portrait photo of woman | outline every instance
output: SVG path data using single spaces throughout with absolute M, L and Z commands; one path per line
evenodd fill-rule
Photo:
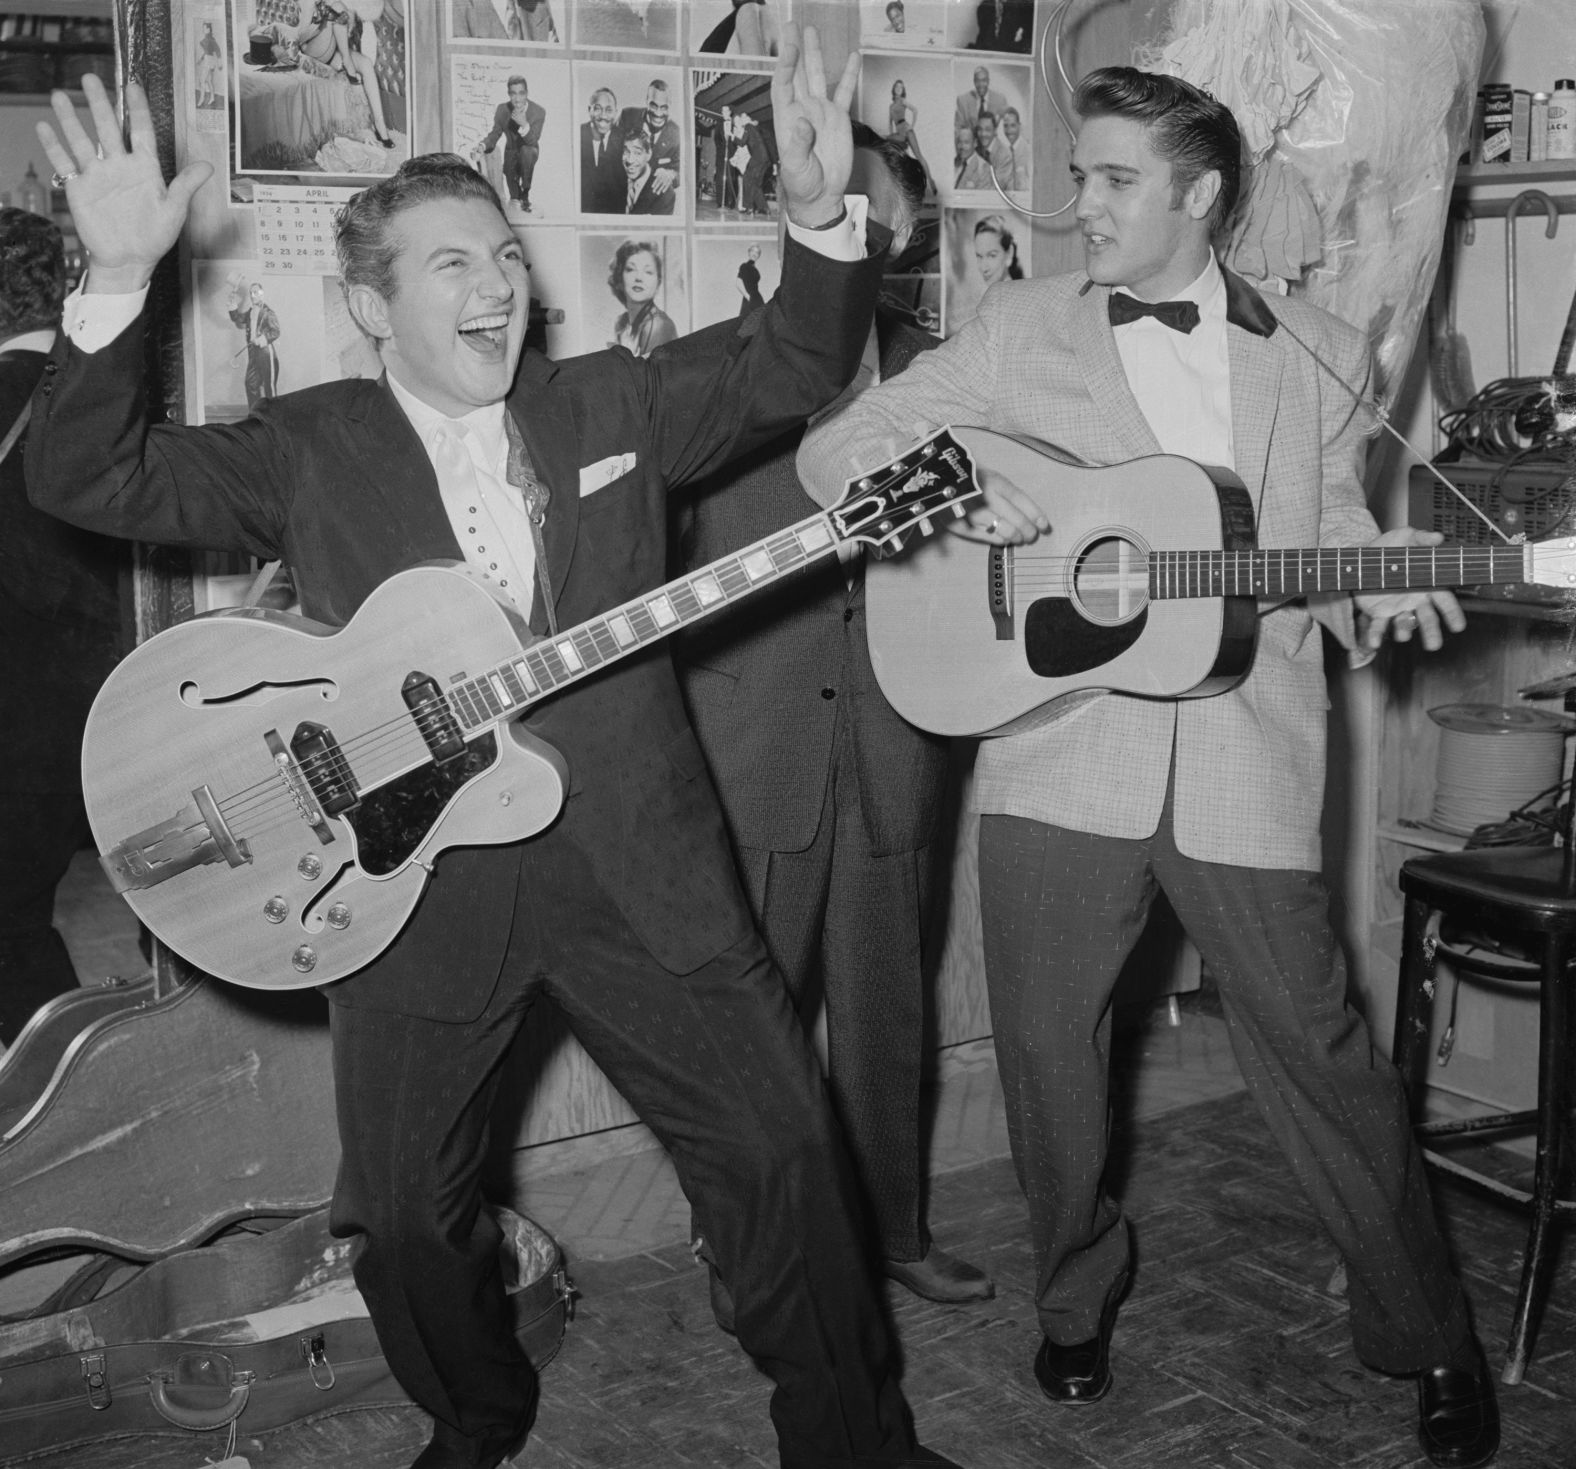
M 607 345 L 625 347 L 636 356 L 647 357 L 657 347 L 677 339 L 678 333 L 673 321 L 657 303 L 663 287 L 664 271 L 662 256 L 654 242 L 645 240 L 625 240 L 616 250 L 608 272 L 609 289 L 623 309 L 613 322 L 613 336 Z
M 945 330 L 948 336 L 976 314 L 981 298 L 990 287 L 1002 281 L 1025 278 L 1027 232 L 1008 212 L 950 209 L 945 212 L 944 247 L 946 277 Z

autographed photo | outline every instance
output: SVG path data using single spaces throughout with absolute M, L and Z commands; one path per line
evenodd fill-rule
M 324 281 L 323 277 L 262 275 L 256 260 L 194 262 L 192 306 L 201 423 L 235 422 L 254 412 L 262 401 L 321 382 L 325 358 Z
M 899 145 L 925 168 L 927 179 L 926 200 L 933 200 L 950 189 L 954 173 L 951 164 L 953 148 L 952 115 L 956 104 L 951 92 L 951 67 L 944 58 L 906 57 L 872 54 L 863 57 L 855 115 L 878 133 Z
M 977 313 L 979 304 L 987 288 L 1001 280 L 1026 278 L 1030 273 L 1028 256 L 1029 236 L 1027 222 L 1004 207 L 1000 209 L 947 209 L 944 214 L 943 259 L 945 274 L 945 333 L 950 336 Z
M 954 106 L 952 119 L 955 138 L 952 188 L 954 194 L 981 194 L 999 199 L 998 187 L 1019 203 L 1027 204 L 1033 182 L 1029 140 L 1032 136 L 1030 109 L 1031 77 L 1029 66 L 962 56 L 953 61 Z
M 770 301 L 780 281 L 781 260 L 776 236 L 746 237 L 732 234 L 697 237 L 693 242 L 694 264 L 693 314 L 695 330 L 726 320 L 741 319 Z
M 232 154 L 237 172 L 248 174 L 328 174 L 341 177 L 374 177 L 390 173 L 413 152 L 410 119 L 412 92 L 408 68 L 404 6 L 411 0 L 230 0 L 230 33 L 235 56 Z
M 566 220 L 574 217 L 576 202 L 572 172 L 569 71 L 561 62 L 533 55 L 512 57 L 457 53 L 450 56 L 452 148 L 489 180 L 512 223 L 532 219 Z
M 564 47 L 568 22 L 564 15 L 572 0 L 446 0 L 449 37 L 455 40 L 474 41 L 495 45 Z
M 959 8 L 945 0 L 859 0 L 860 44 L 862 51 L 872 48 L 943 51 L 953 43 L 949 41 L 949 12 Z
M 659 217 L 664 225 L 679 224 L 688 218 L 687 193 L 695 166 L 686 153 L 684 119 L 686 114 L 682 70 L 672 66 L 654 66 L 578 61 L 574 65 L 577 201 L 581 215 L 639 215 Z
M 757 71 L 717 71 L 697 69 L 691 71 L 695 141 L 694 197 L 697 222 L 741 223 L 764 218 L 776 193 L 771 187 L 775 157 L 770 74 Z
M 589 352 L 621 345 L 640 357 L 690 331 L 689 295 L 685 257 L 686 242 L 683 233 L 663 232 L 590 234 L 582 232 L 579 239 L 582 310 L 582 350 Z

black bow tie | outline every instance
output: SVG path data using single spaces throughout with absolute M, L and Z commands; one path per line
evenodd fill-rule
M 1200 316 L 1196 302 L 1182 300 L 1148 303 L 1121 292 L 1113 291 L 1108 298 L 1109 319 L 1113 327 L 1132 322 L 1146 316 L 1151 316 L 1170 328 L 1185 334 L 1190 332 L 1199 324 Z

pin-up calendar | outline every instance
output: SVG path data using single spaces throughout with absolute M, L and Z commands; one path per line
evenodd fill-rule
M 270 185 L 257 182 L 254 186 L 254 214 L 258 258 L 265 273 L 301 275 L 336 275 L 338 269 L 334 243 L 335 219 L 340 208 L 358 190 L 348 187 Z

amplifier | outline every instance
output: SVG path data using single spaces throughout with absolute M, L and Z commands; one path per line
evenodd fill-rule
M 1416 464 L 1409 471 L 1409 522 L 1412 526 L 1442 532 L 1447 543 L 1485 545 L 1497 539 L 1487 524 L 1435 477 L 1434 467 L 1507 536 L 1522 534 L 1535 541 L 1566 527 L 1576 498 L 1576 464 L 1548 461 L 1508 465 L 1501 462 L 1464 460 L 1430 467 Z M 1492 599 L 1532 603 L 1566 603 L 1566 594 L 1560 589 L 1535 585 L 1473 587 L 1467 590 Z

